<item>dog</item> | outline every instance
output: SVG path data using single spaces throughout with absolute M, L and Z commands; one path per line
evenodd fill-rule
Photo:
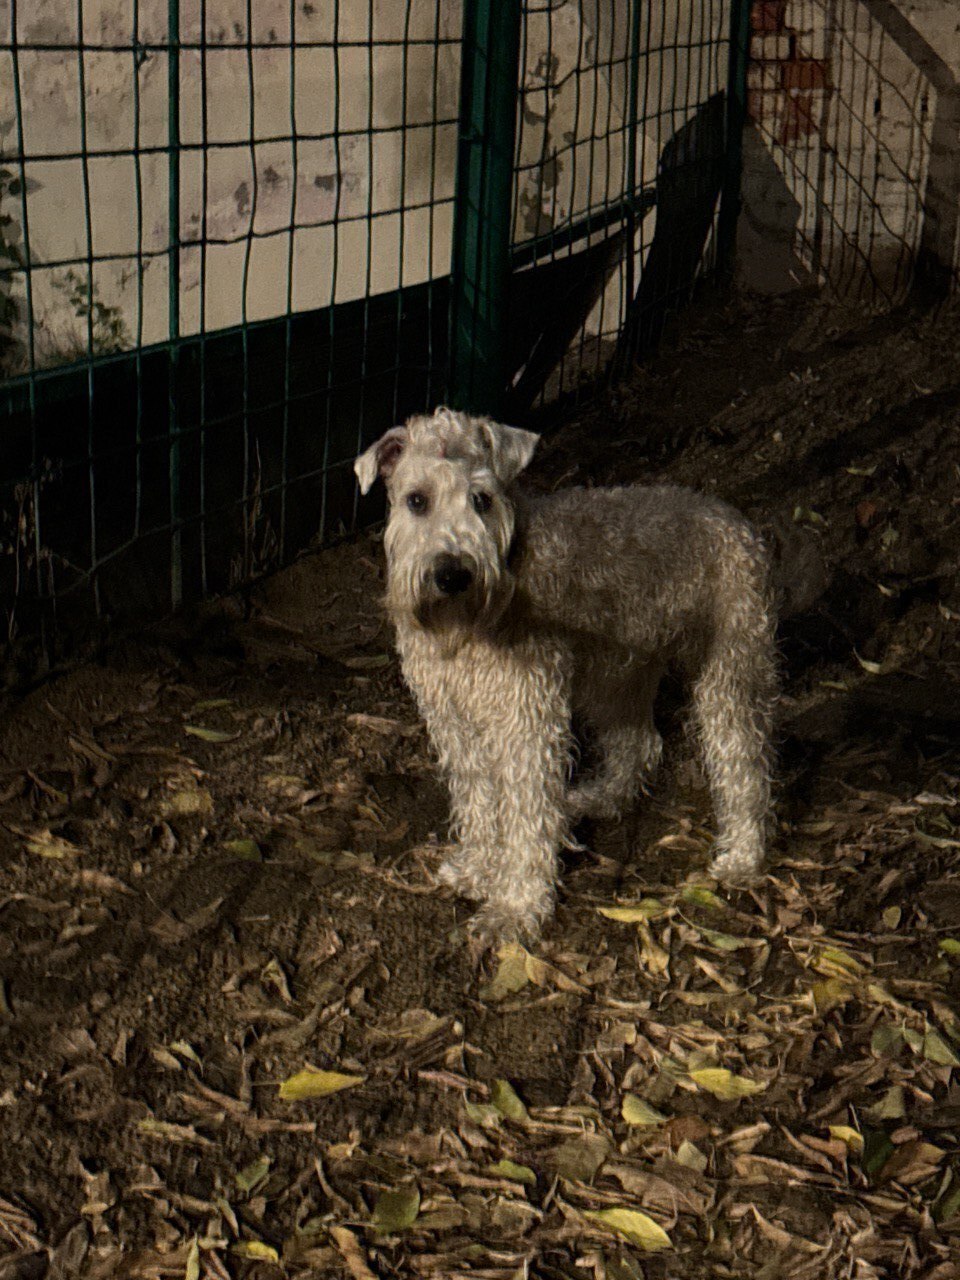
M 771 724 L 778 686 L 768 556 L 759 536 L 735 510 L 716 499 L 670 485 L 568 490 L 527 498 L 515 483 L 534 455 L 537 434 L 442 407 L 390 430 L 356 459 L 354 467 L 362 494 L 380 478 L 386 484 L 390 508 L 384 536 L 387 569 L 386 606 L 395 628 L 402 673 L 417 701 L 450 793 L 454 848 L 439 869 L 440 881 L 481 904 L 472 927 L 489 942 L 534 941 L 554 910 L 559 853 L 580 817 L 621 815 L 653 781 L 663 748 L 652 714 L 655 693 L 668 664 L 676 664 L 690 683 L 695 724 L 718 824 L 711 874 L 734 882 L 755 875 L 762 863 L 771 806 Z M 570 786 L 575 713 L 594 730 L 602 758 L 595 772 Z

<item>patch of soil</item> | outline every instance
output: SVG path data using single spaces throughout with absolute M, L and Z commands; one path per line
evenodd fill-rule
M 796 297 L 705 308 L 689 316 L 659 357 L 548 437 L 528 480 L 533 487 L 668 479 L 719 492 L 765 529 L 777 552 L 785 671 L 778 827 L 767 875 L 749 891 L 725 890 L 706 880 L 711 813 L 698 768 L 678 728 L 676 691 L 667 689 L 668 761 L 655 795 L 623 823 L 581 830 L 583 850 L 567 855 L 559 914 L 533 955 L 510 949 L 478 970 L 465 940 L 469 907 L 433 885 L 447 809 L 414 708 L 400 681 L 377 600 L 383 585 L 375 535 L 304 557 L 242 602 L 227 601 L 123 643 L 9 708 L 0 730 L 0 1243 L 0 1277 L 226 1275 L 507 1277 L 947 1277 L 956 1274 L 960 1200 L 960 1018 L 960 587 L 960 313 L 866 318 Z M 320 1097 L 288 1099 L 278 1086 L 309 1068 L 341 1075 L 306 1077 Z

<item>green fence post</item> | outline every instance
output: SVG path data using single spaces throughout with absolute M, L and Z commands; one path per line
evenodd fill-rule
M 506 378 L 506 319 L 512 233 L 512 206 L 522 10 L 519 0 L 466 0 L 464 11 L 458 158 L 453 230 L 450 401 L 457 409 L 498 415 L 504 394 Z
M 179 0 L 168 0 L 168 214 L 169 254 L 168 269 L 169 357 L 168 412 L 171 548 L 171 606 L 176 609 L 182 604 L 183 596 L 182 540 L 180 491 L 181 455 L 179 432 L 178 369 L 180 326 L 180 15 Z
M 737 221 L 740 213 L 743 152 L 743 131 L 746 121 L 747 68 L 749 52 L 749 20 L 751 0 L 731 0 L 730 33 L 726 113 L 726 172 L 720 203 L 718 223 L 718 265 L 722 273 L 728 276 L 732 275 L 735 254 Z

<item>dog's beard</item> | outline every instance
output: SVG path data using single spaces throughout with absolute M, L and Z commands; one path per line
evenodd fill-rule
M 454 596 L 444 594 L 435 586 L 431 575 L 425 574 L 415 581 L 404 579 L 404 575 L 388 571 L 387 606 L 395 621 L 411 622 L 420 629 L 443 638 L 454 645 L 471 635 L 490 635 L 495 631 L 513 597 L 514 577 L 505 569 L 496 573 L 478 572 L 471 586 L 465 591 Z

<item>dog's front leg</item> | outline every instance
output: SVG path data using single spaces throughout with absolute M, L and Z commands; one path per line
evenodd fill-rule
M 568 655 L 558 646 L 531 642 L 503 654 L 492 676 L 493 687 L 484 702 L 483 735 L 487 745 L 486 755 L 495 762 L 499 841 L 481 882 L 484 904 L 474 922 L 475 931 L 495 941 L 535 939 L 554 908 L 558 853 L 568 831 L 564 799 L 570 768 L 570 712 Z

